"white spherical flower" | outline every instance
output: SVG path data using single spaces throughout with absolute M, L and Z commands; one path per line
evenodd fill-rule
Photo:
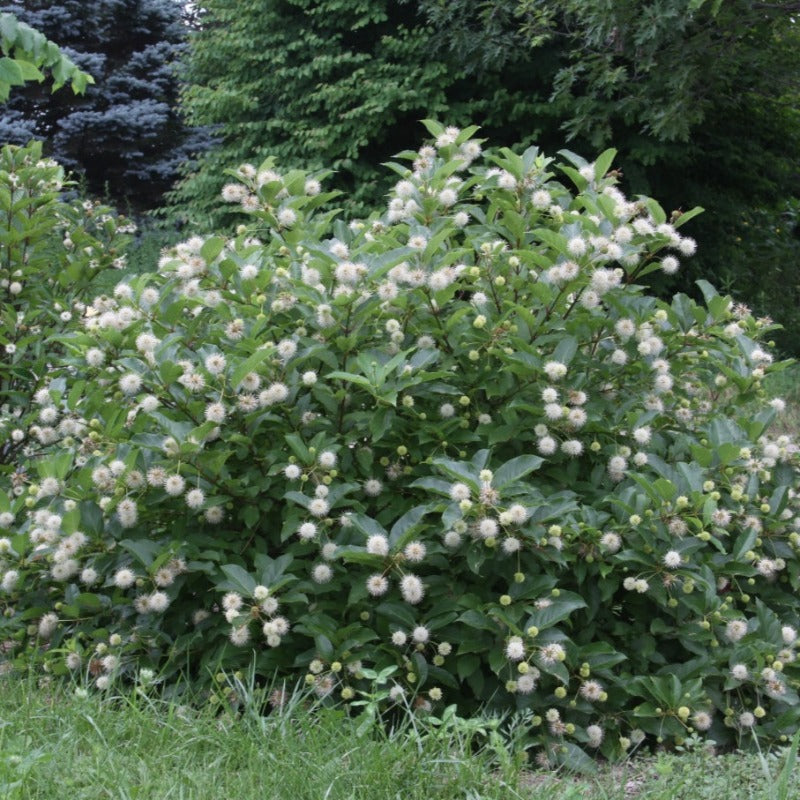
M 389 581 L 385 576 L 378 574 L 373 574 L 366 580 L 366 587 L 369 594 L 374 597 L 378 597 L 383 595 L 389 590 Z
M 587 744 L 595 749 L 600 746 L 603 740 L 604 733 L 601 727 L 597 725 L 589 725 L 586 729 L 588 740 Z
M 790 645 L 796 641 L 797 637 L 797 631 L 794 627 L 788 626 L 783 626 L 781 629 L 782 638 L 785 644 Z
M 507 658 L 512 661 L 521 661 L 525 656 L 525 647 L 522 638 L 518 636 L 511 636 L 506 645 L 505 652 Z
M 127 395 L 131 395 L 135 394 L 140 390 L 142 383 L 140 376 L 134 373 L 128 373 L 120 378 L 119 382 L 119 386 L 122 392 Z
M 508 512 L 511 518 L 512 523 L 516 525 L 521 525 L 528 519 L 528 513 L 526 508 L 520 504 L 514 504 L 508 508 Z
M 200 488 L 196 488 L 189 491 L 186 495 L 186 502 L 189 508 L 194 509 L 200 509 L 205 501 L 205 494 Z
M 309 502 L 308 509 L 311 514 L 319 518 L 326 516 L 330 508 L 329 504 L 325 499 L 317 497 Z
M 679 552 L 674 550 L 670 550 L 664 555 L 663 559 L 663 563 L 669 568 L 673 569 L 679 567 L 681 564 L 682 560 L 681 556 Z
M 205 419 L 208 421 L 213 422 L 218 424 L 224 421 L 227 413 L 224 405 L 219 402 L 215 402 L 208 405 L 205 410 Z
M 302 473 L 300 467 L 294 464 L 289 464 L 284 470 L 284 474 L 287 479 L 291 480 L 295 480 L 299 478 Z
M 302 374 L 301 379 L 303 385 L 309 387 L 313 386 L 317 383 L 318 377 L 316 371 L 307 371 Z
M 374 479 L 368 479 L 364 485 L 364 491 L 368 496 L 373 497 L 380 495 L 383 489 L 383 485 L 380 480 Z
M 485 539 L 496 537 L 498 533 L 499 529 L 497 521 L 491 518 L 483 518 L 478 524 L 478 530 L 481 537 Z
M 750 728 L 754 726 L 756 722 L 756 718 L 753 713 L 745 711 L 740 714 L 738 718 L 739 725 L 743 728 Z
M 326 564 L 316 564 L 312 571 L 312 578 L 316 583 L 323 584 L 329 582 L 333 576 L 333 570 Z
M 679 263 L 678 259 L 671 255 L 665 257 L 661 262 L 660 266 L 662 271 L 666 274 L 669 275 L 675 274 L 679 268 Z
M 166 493 L 171 496 L 178 496 L 183 493 L 185 486 L 185 480 L 178 474 L 174 474 L 167 477 L 164 481 L 163 486 Z
M 319 465 L 325 469 L 332 469 L 337 463 L 337 455 L 331 451 L 323 451 L 318 458 Z
M 398 630 L 393 632 L 391 639 L 394 645 L 400 647 L 404 646 L 407 642 L 407 635 L 402 631 Z
M 317 526 L 311 522 L 306 522 L 301 524 L 297 532 L 300 538 L 306 541 L 313 539 L 317 533 Z
M 564 410 L 560 404 L 556 403 L 547 403 L 544 407 L 544 413 L 548 420 L 555 421 L 561 419 L 564 414 Z
M 448 419 L 454 416 L 455 412 L 455 409 L 453 405 L 449 403 L 445 403 L 440 406 L 439 411 L 440 416 L 444 419 Z
M 461 543 L 461 535 L 453 530 L 448 530 L 443 537 L 445 546 L 450 548 L 454 548 L 458 547 Z
M 577 440 L 565 440 L 561 446 L 561 450 L 567 455 L 573 457 L 579 456 L 583 451 L 583 446 L 581 442 Z
M 567 243 L 567 251 L 574 257 L 579 257 L 585 254 L 587 249 L 586 241 L 582 238 L 577 236 L 569 239 Z
M 148 606 L 150 610 L 156 613 L 161 613 L 166 610 L 170 603 L 169 595 L 162 591 L 155 591 L 148 598 Z
M 12 592 L 16 587 L 19 581 L 19 571 L 11 569 L 5 572 L 0 585 L 5 592 Z
M 736 619 L 729 622 L 726 627 L 725 634 L 728 640 L 735 643 L 742 639 L 747 634 L 747 624 L 745 620 L 741 619 Z
M 104 351 L 98 348 L 90 348 L 86 353 L 86 361 L 88 365 L 95 368 L 101 366 L 105 360 L 105 355 Z
M 658 393 L 664 393 L 670 391 L 673 385 L 673 380 L 670 375 L 663 373 L 657 375 L 654 381 L 654 390 Z
M 651 429 L 646 426 L 635 428 L 632 432 L 632 438 L 639 444 L 646 444 L 650 442 L 651 438 Z
M 457 202 L 457 192 L 451 188 L 446 188 L 439 192 L 438 197 L 440 204 L 446 208 L 449 208 Z
M 623 473 L 627 468 L 627 461 L 622 455 L 615 455 L 609 459 L 608 466 L 608 471 L 611 473 Z
M 551 436 L 543 436 L 538 441 L 537 448 L 542 455 L 552 455 L 557 450 L 557 443 Z
M 463 483 L 456 483 L 451 485 L 449 492 L 451 499 L 458 502 L 470 499 L 471 492 L 469 487 Z
M 531 200 L 534 207 L 538 209 L 543 209 L 548 208 L 551 203 L 551 195 L 547 190 L 539 189 L 532 194 Z
M 430 635 L 428 630 L 425 626 L 419 625 L 414 628 L 412 632 L 412 638 L 414 642 L 420 643 L 424 643 L 428 641 Z
M 207 371 L 213 375 L 219 375 L 224 371 L 226 364 L 226 359 L 220 354 L 212 354 L 205 358 L 204 364 Z
M 421 581 L 416 575 L 410 574 L 406 574 L 401 580 L 400 587 L 402 596 L 405 601 L 412 605 L 417 604 L 423 599 L 424 593 L 424 588 Z
M 498 177 L 498 186 L 508 190 L 514 190 L 517 185 L 517 180 L 513 175 L 506 171 L 502 171 Z
M 277 219 L 281 227 L 291 227 L 297 220 L 297 214 L 292 208 L 284 208 L 279 211 L 277 215 Z
M 204 513 L 204 517 L 207 522 L 211 524 L 219 524 L 224 519 L 225 513 L 222 506 L 213 506 L 206 509 Z
M 733 678 L 740 681 L 744 681 L 749 679 L 749 672 L 747 668 L 744 664 L 738 663 L 731 666 L 731 674 Z
M 550 380 L 554 382 L 564 377 L 567 373 L 567 366 L 558 361 L 550 361 L 544 364 L 544 372 Z
M 121 568 L 115 573 L 113 581 L 117 588 L 126 589 L 133 585 L 136 579 L 136 577 L 132 570 L 125 568 Z
M 692 720 L 695 728 L 699 731 L 705 731 L 709 729 L 713 723 L 713 718 L 707 711 L 698 711 L 693 715 Z
M 389 542 L 385 535 L 379 534 L 374 534 L 369 537 L 366 544 L 366 549 L 369 554 L 385 557 L 389 551 Z
M 405 558 L 409 561 L 414 563 L 421 562 L 425 557 L 427 550 L 425 545 L 421 542 L 417 541 L 409 542 L 404 549 Z

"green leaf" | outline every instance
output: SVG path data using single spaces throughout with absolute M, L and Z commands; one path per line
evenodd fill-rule
M 19 63 L 15 60 L 8 57 L 0 57 L 0 81 L 12 86 L 24 85 L 23 71 Z
M 244 569 L 240 566 L 235 564 L 227 564 L 220 567 L 228 580 L 219 585 L 218 588 L 222 588 L 231 589 L 240 593 L 246 598 L 252 597 L 255 588 L 257 584 L 254 578 Z
M 551 603 L 545 607 L 537 609 L 531 614 L 526 623 L 525 627 L 535 626 L 542 631 L 568 618 L 575 611 L 586 607 L 586 603 L 583 598 L 572 592 L 560 591 L 559 596 L 547 598 Z
M 238 387 L 246 375 L 257 370 L 257 367 L 273 354 L 273 349 L 269 347 L 265 347 L 257 350 L 245 360 L 241 362 L 233 372 L 231 376 L 231 382 L 234 387 Z
M 523 477 L 536 470 L 544 463 L 544 459 L 538 456 L 528 455 L 523 455 L 509 460 L 498 469 L 495 473 L 492 482 L 493 486 L 499 490 L 502 490 L 511 484 L 519 480 Z
M 120 542 L 120 546 L 131 554 L 148 570 L 153 563 L 157 555 L 162 549 L 161 545 L 155 542 L 147 540 L 137 540 L 125 539 Z

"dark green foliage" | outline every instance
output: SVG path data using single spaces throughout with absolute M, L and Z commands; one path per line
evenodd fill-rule
M 224 169 L 271 154 L 284 164 L 338 170 L 337 185 L 348 193 L 351 210 L 359 212 L 388 190 L 374 167 L 400 149 L 405 129 L 418 118 L 434 115 L 455 125 L 476 121 L 488 138 L 558 150 L 567 139 L 578 152 L 617 146 L 624 184 L 631 193 L 657 193 L 671 210 L 701 205 L 711 210 L 691 226 L 700 246 L 696 264 L 661 289 L 695 292 L 694 281 L 703 275 L 732 288 L 757 309 L 789 325 L 797 287 L 786 279 L 787 241 L 757 249 L 758 281 L 753 281 L 754 253 L 741 245 L 741 219 L 760 217 L 769 230 L 779 226 L 780 204 L 794 192 L 800 148 L 794 98 L 800 65 L 798 35 L 784 6 L 764 7 L 746 0 L 669 0 L 655 5 L 638 0 L 543 2 L 528 0 L 469 1 L 389 0 L 261 1 L 208 0 L 201 30 L 194 34 L 188 62 L 186 108 L 195 123 L 221 126 L 224 144 L 193 170 L 173 197 L 174 214 L 198 218 L 207 226 L 231 220 L 214 211 Z M 799 339 L 789 330 L 780 342 L 786 350 L 799 351 Z
M 80 99 L 63 92 L 52 96 L 48 85 L 34 85 L 16 91 L 0 116 L 0 141 L 22 144 L 33 138 L 45 140 L 47 151 L 67 167 L 80 173 L 93 193 L 106 195 L 137 210 L 153 208 L 174 179 L 177 167 L 205 144 L 208 135 L 186 128 L 176 109 L 178 87 L 173 68 L 185 36 L 180 5 L 168 0 L 69 0 L 56 4 L 39 0 L 27 0 L 9 5 L 7 10 L 60 44 L 72 59 L 97 81 Z
M 662 282 L 664 293 L 678 289 L 695 293 L 694 280 L 709 276 L 762 313 L 768 313 L 786 326 L 779 343 L 790 352 L 800 351 L 796 314 L 799 288 L 792 266 L 797 264 L 798 243 L 781 220 L 786 200 L 796 193 L 800 141 L 796 98 L 800 65 L 798 34 L 787 3 L 762 4 L 744 0 L 670 0 L 656 4 L 633 0 L 568 0 L 556 3 L 521 0 L 475 3 L 420 0 L 419 5 L 436 31 L 437 44 L 473 75 L 489 69 L 526 73 L 528 96 L 548 96 L 551 102 L 536 106 L 541 141 L 550 147 L 554 137 L 565 134 L 577 150 L 608 146 L 614 141 L 625 184 L 632 193 L 658 193 L 668 207 L 680 210 L 699 204 L 709 210 L 691 226 L 700 246 L 697 259 L 678 281 Z M 509 120 L 510 138 L 525 138 L 525 120 Z

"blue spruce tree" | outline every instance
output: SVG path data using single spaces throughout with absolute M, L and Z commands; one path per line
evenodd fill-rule
M 175 177 L 178 166 L 209 145 L 208 132 L 185 125 L 177 109 L 178 87 L 175 70 L 187 33 L 181 4 L 171 0 L 24 0 L 11 3 L 4 8 L 60 45 L 65 53 L 82 69 L 90 73 L 96 81 L 81 97 L 68 92 L 52 93 L 49 84 L 31 85 L 12 94 L 10 101 L 0 108 L 0 141 L 23 144 L 32 139 L 44 139 L 48 153 L 83 177 L 89 190 L 140 211 L 155 208 Z

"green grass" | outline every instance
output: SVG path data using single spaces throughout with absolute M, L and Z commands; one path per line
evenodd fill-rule
M 363 726 L 335 709 L 318 709 L 311 714 L 297 701 L 284 713 L 265 716 L 246 706 L 235 713 L 162 702 L 134 694 L 123 697 L 79 697 L 62 687 L 38 689 L 32 682 L 9 678 L 0 683 L 0 799 L 47 798 L 179 800 L 260 800 L 279 797 L 294 800 L 394 800 L 401 799 L 520 800 L 602 800 L 787 800 L 800 796 L 800 778 L 784 769 L 785 787 L 778 780 L 785 756 L 769 758 L 739 754 L 716 757 L 701 749 L 683 754 L 659 754 L 600 768 L 597 775 L 587 777 L 526 769 L 499 737 L 488 735 L 485 721 L 455 720 L 443 728 L 418 719 L 389 731 L 375 724 Z

